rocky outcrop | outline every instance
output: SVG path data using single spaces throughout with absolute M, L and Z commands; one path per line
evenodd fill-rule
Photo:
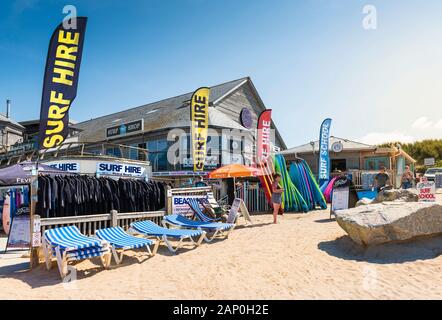
M 336 218 L 338 223 L 356 243 L 366 246 L 395 241 L 401 241 L 423 236 L 442 234 L 442 205 L 435 203 L 411 202 L 403 202 L 387 202 L 376 204 L 364 205 L 354 208 L 346 210 L 340 210 L 336 212 Z
M 379 192 L 376 198 L 377 199 L 374 199 L 372 203 L 380 203 L 390 201 L 395 201 L 414 202 L 418 202 L 419 198 L 418 197 L 417 191 L 416 191 L 412 189 L 394 189 L 390 190 L 385 190 L 381 192 Z

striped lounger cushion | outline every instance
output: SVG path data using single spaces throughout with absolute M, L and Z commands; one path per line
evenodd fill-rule
M 45 231 L 45 236 L 52 246 L 57 247 L 57 246 L 63 251 L 67 249 L 77 250 L 82 249 L 98 247 L 101 248 L 107 244 L 101 240 L 88 237 L 80 233 L 79 229 L 75 226 L 68 226 L 66 227 L 56 228 Z
M 164 218 L 168 221 L 168 222 L 175 225 L 187 227 L 198 228 L 213 230 L 226 230 L 230 229 L 234 227 L 234 224 L 222 223 L 217 223 L 215 222 L 213 223 L 190 220 L 180 215 L 169 215 Z
M 197 237 L 202 235 L 202 231 L 198 230 L 181 230 L 164 228 L 159 226 L 153 222 L 148 220 L 144 220 L 146 221 L 142 221 L 136 222 L 131 224 L 131 227 L 137 231 L 143 234 L 160 237 L 164 235 L 168 237 L 176 238 L 180 238 L 184 236 Z
M 128 234 L 120 227 L 114 227 L 110 228 L 102 229 L 96 231 L 97 237 L 103 240 L 107 241 L 116 248 L 121 249 L 135 249 L 144 247 L 147 245 L 151 245 L 155 243 L 152 240 L 139 238 L 132 236 Z

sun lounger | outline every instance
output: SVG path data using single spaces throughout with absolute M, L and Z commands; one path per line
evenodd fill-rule
M 219 219 L 212 218 L 203 213 L 203 212 L 200 207 L 200 203 L 198 199 L 194 198 L 189 198 L 191 199 L 186 200 L 186 202 L 199 220 L 203 222 L 218 222 L 221 220 Z
M 205 240 L 207 242 L 211 242 L 215 237 L 219 236 L 223 236 L 227 238 L 230 232 L 234 229 L 235 225 L 234 224 L 213 222 L 205 222 L 190 220 L 181 215 L 172 214 L 174 215 L 168 215 L 164 217 L 163 224 L 166 225 L 171 225 L 183 228 L 189 228 L 207 231 L 209 233 L 211 233 L 211 237 L 206 235 Z
M 52 263 L 52 258 L 56 257 L 60 275 L 63 279 L 67 274 L 67 266 L 68 262 L 93 258 L 96 257 L 100 257 L 104 267 L 108 268 L 110 264 L 111 256 L 110 246 L 108 242 L 100 239 L 92 238 L 86 236 L 80 233 L 79 229 L 75 226 L 66 226 L 68 227 L 63 227 L 46 230 L 43 237 L 43 248 L 47 270 L 51 269 Z
M 112 227 L 110 228 L 100 229 L 96 231 L 96 236 L 100 239 L 108 241 L 111 245 L 112 249 L 112 253 L 114 257 L 116 263 L 119 264 L 122 262 L 124 251 L 129 250 L 142 248 L 146 248 L 150 256 L 154 256 L 156 253 L 159 245 L 159 241 L 155 241 L 147 239 L 139 238 L 128 234 L 120 227 Z M 153 245 L 153 251 L 149 247 Z M 120 255 L 118 255 L 118 251 L 120 251 Z
M 206 232 L 201 230 L 192 230 L 170 229 L 159 226 L 153 222 L 148 220 L 132 223 L 129 232 L 146 236 L 156 237 L 159 241 L 157 242 L 163 241 L 167 246 L 170 251 L 174 253 L 183 246 L 183 241 L 187 239 L 196 246 L 200 246 L 206 235 Z M 179 242 L 174 248 L 170 241 L 170 239 L 180 240 Z M 193 239 L 197 239 L 196 241 Z

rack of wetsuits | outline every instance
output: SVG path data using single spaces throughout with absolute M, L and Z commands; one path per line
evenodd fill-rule
M 105 177 L 96 177 L 83 175 L 61 176 L 50 176 L 42 175 L 38 177 L 38 200 L 36 212 L 43 218 L 47 218 L 69 216 L 76 216 L 108 213 L 112 210 L 116 210 L 119 212 L 141 212 L 162 210 L 165 206 L 165 187 L 163 183 L 155 181 L 146 181 L 142 180 L 121 178 L 117 180 Z

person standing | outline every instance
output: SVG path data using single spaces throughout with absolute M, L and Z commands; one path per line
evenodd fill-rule
M 383 166 L 380 167 L 380 172 L 375 176 L 374 181 L 374 186 L 373 186 L 377 191 L 378 193 L 382 189 L 390 185 L 390 178 L 388 174 L 386 172 L 386 168 Z
M 273 214 L 273 223 L 276 224 L 277 222 L 277 218 L 282 202 L 282 195 L 284 191 L 284 189 L 279 186 L 280 178 L 281 180 L 281 175 L 275 172 L 274 176 L 274 180 L 272 186 L 272 194 Z
M 409 166 L 407 165 L 401 179 L 402 188 L 404 189 L 408 189 L 411 188 L 414 180 L 414 175 Z
M 199 179 L 200 180 L 195 183 L 195 187 L 206 187 L 209 185 L 205 182 L 204 181 L 204 180 L 202 176 L 200 176 Z

